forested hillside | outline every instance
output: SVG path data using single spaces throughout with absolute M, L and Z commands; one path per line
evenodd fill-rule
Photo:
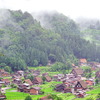
M 98 19 L 93 18 L 95 19 L 93 19 L 89 18 L 91 19 L 85 18 L 80 18 L 75 21 L 79 24 L 79 25 L 82 35 L 83 38 L 90 41 L 91 42 L 93 42 L 97 44 L 98 45 L 100 45 L 100 20 Z
M 1 13 L 0 18 L 0 63 L 6 64 L 7 65 L 11 67 L 13 71 L 21 69 L 23 70 L 26 69 L 26 66 L 36 66 L 41 64 L 43 65 L 47 65 L 49 59 L 53 63 L 57 61 L 57 62 L 61 62 L 66 63 L 66 62 L 68 59 L 72 59 L 71 62 L 71 63 L 75 63 L 77 58 L 86 58 L 90 60 L 96 60 L 100 61 L 100 54 L 99 47 L 98 47 L 94 44 L 81 38 L 80 34 L 80 30 L 78 26 L 74 21 L 67 17 L 62 14 L 57 13 L 47 14 L 43 14 L 43 16 L 39 16 L 40 20 L 42 17 L 42 21 L 46 23 L 45 24 L 38 21 L 30 14 L 27 12 L 18 11 L 4 10 L 0 10 Z

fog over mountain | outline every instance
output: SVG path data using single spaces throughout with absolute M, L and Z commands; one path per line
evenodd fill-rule
M 65 15 L 70 17 L 71 18 L 76 19 L 78 17 L 96 18 L 100 18 L 100 14 L 98 13 L 100 8 L 99 4 L 99 0 L 41 0 L 43 1 L 37 0 L 0 0 L 0 8 L 7 9 L 18 10 L 27 11 L 31 13 L 33 12 L 48 11 L 53 11 L 53 10 L 64 14 Z

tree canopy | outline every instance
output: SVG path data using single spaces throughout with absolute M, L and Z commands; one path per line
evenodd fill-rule
M 46 24 L 42 28 L 41 23 L 42 22 L 39 22 L 35 19 L 34 19 L 32 15 L 27 12 L 23 12 L 19 10 L 17 11 L 7 10 L 7 12 L 6 13 L 10 15 L 4 20 L 0 19 L 2 23 L 0 27 L 0 53 L 2 54 L 0 57 L 0 63 L 4 63 L 7 65 L 5 66 L 10 66 L 13 71 L 23 69 L 21 70 L 25 70 L 27 66 L 37 66 L 41 64 L 43 65 L 47 65 L 49 59 L 52 63 L 57 62 L 61 62 L 66 64 L 67 60 L 68 59 L 72 59 L 72 62 L 70 63 L 77 63 L 77 58 L 84 58 L 96 61 L 97 60 L 99 60 L 100 62 L 100 47 L 81 38 L 80 33 L 80 31 L 78 25 L 71 19 L 67 17 L 62 14 L 56 13 L 51 14 L 53 15 L 48 14 L 44 15 L 46 17 L 44 17 Z

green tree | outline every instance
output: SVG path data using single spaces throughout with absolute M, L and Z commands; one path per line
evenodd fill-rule
M 34 60 L 34 66 L 38 66 L 38 61 L 36 60 Z
M 99 99 L 100 99 L 100 93 L 98 93 L 96 98 Z
M 31 96 L 28 96 L 24 99 L 27 100 L 32 100 Z
M 5 65 L 4 70 L 10 73 L 12 72 L 11 67 L 7 66 L 6 67 Z
M 30 79 L 32 82 L 34 80 L 34 76 L 30 74 L 26 77 L 26 79 Z
M 56 60 L 56 58 L 54 54 L 49 54 L 49 59 L 51 62 L 55 62 Z
M 3 68 L 7 65 L 4 63 L 0 63 L 0 67 Z
M 100 61 L 100 45 L 96 45 L 96 44 L 85 40 L 85 39 L 82 38 L 83 34 L 80 33 L 80 30 L 78 26 L 73 20 L 62 14 L 56 12 L 52 14 L 47 13 L 43 14 L 42 15 L 46 25 L 45 24 L 43 28 L 40 24 L 40 22 L 33 18 L 32 15 L 27 12 L 24 12 L 24 13 L 20 10 L 16 11 L 8 10 L 9 13 L 13 19 L 12 21 L 11 21 L 10 17 L 8 21 L 5 21 L 5 25 L 3 26 L 1 24 L 0 33 L 0 52 L 3 54 L 0 54 L 0 63 L 5 63 L 6 65 L 11 67 L 12 71 L 20 70 L 25 70 L 26 68 L 26 66 L 36 66 L 40 64 L 45 65 L 47 65 L 49 59 L 50 60 L 53 62 L 60 62 L 66 64 L 67 61 L 67 65 L 66 66 L 58 67 L 54 67 L 54 70 L 58 71 L 70 69 L 70 63 L 74 63 L 76 66 L 78 62 L 77 59 L 82 58 L 90 59 L 90 61 Z M 88 30 L 89 31 L 88 32 L 93 34 L 96 33 L 93 38 L 100 40 L 99 37 L 100 30 L 96 30 L 92 29 L 93 30 Z M 98 25 L 100 24 L 98 21 L 96 27 L 96 29 L 100 29 L 97 26 Z M 70 62 L 69 62 L 65 59 L 69 59 Z M 87 30 L 84 32 L 85 34 L 87 31 Z M 98 35 L 95 35 L 97 34 L 98 32 Z M 4 66 L 3 64 L 2 68 Z M 7 39 L 6 37 L 7 35 Z
M 98 78 L 97 77 L 95 81 L 97 85 L 99 82 Z
M 56 72 L 54 71 L 63 72 L 63 70 L 67 70 L 67 66 L 64 64 L 60 62 L 56 62 L 56 63 L 52 65 L 50 70 Z

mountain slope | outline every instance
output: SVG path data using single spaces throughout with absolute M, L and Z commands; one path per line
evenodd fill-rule
M 93 42 L 97 44 L 98 45 L 100 45 L 100 20 L 98 19 L 92 19 L 84 18 L 80 18 L 75 21 L 78 23 L 81 30 L 81 34 L 82 32 L 81 36 L 85 39 L 91 41 L 89 42 Z
M 26 69 L 26 66 L 36 66 L 41 64 L 43 65 L 47 65 L 49 59 L 52 63 L 56 62 L 61 62 L 66 63 L 67 60 L 70 59 L 71 63 L 76 63 L 76 59 L 79 58 L 86 58 L 92 60 L 96 60 L 100 58 L 99 53 L 100 52 L 99 49 L 95 48 L 97 46 L 94 44 L 92 44 L 87 41 L 86 41 L 80 37 L 80 33 L 79 29 L 77 25 L 74 21 L 67 17 L 61 14 L 57 13 L 54 13 L 51 17 L 51 14 L 45 15 L 47 19 L 46 18 L 47 22 L 45 20 L 45 23 L 49 23 L 47 25 L 47 27 L 42 27 L 40 23 L 35 19 L 32 16 L 32 15 L 27 12 L 17 11 L 5 10 L 0 11 L 3 12 L 0 16 L 1 17 L 0 22 L 2 22 L 2 24 L 0 26 L 0 52 L 5 56 L 0 56 L 0 63 L 4 63 L 12 68 L 13 71 L 21 69 Z M 50 29 L 48 26 L 50 23 Z

